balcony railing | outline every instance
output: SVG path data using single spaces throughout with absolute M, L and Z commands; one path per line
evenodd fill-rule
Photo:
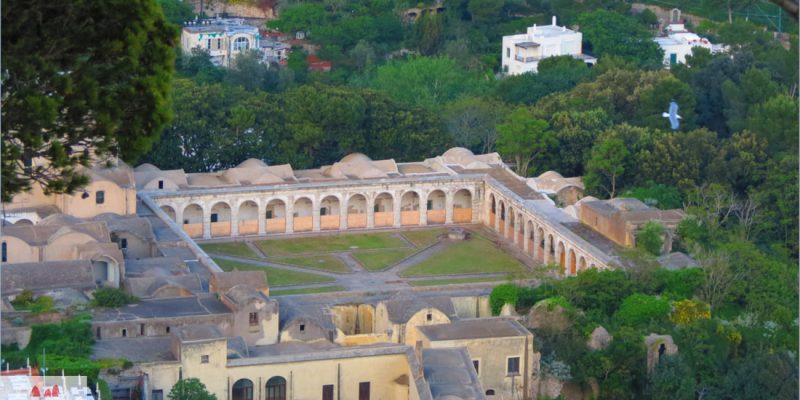
M 526 63 L 536 62 L 540 60 L 540 58 L 538 57 L 526 57 L 518 56 L 519 55 L 515 56 L 515 60 L 518 61 Z

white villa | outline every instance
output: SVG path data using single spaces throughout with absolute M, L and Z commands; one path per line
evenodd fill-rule
M 654 39 L 664 52 L 664 66 L 668 69 L 673 65 L 686 62 L 686 56 L 691 55 L 694 48 L 699 47 L 706 48 L 712 53 L 724 51 L 724 45 L 714 45 L 707 39 L 687 30 L 683 23 L 672 23 L 667 26 L 666 31 L 666 36 L 658 37 Z
M 582 33 L 557 25 L 555 15 L 552 19 L 552 25 L 546 26 L 537 26 L 529 27 L 526 33 L 503 37 L 502 60 L 503 72 L 508 75 L 518 75 L 530 72 L 534 73 L 538 72 L 538 64 L 542 59 L 555 56 L 570 55 L 576 58 L 584 60 L 587 64 L 595 64 L 598 59 L 582 54 Z
M 191 53 L 192 49 L 199 48 L 206 50 L 209 54 L 213 63 L 220 66 L 229 67 L 232 61 L 238 53 L 251 49 L 259 50 L 259 43 L 260 35 L 257 27 L 245 24 L 243 19 L 213 19 L 207 20 L 192 21 L 182 28 L 181 41 L 181 47 L 184 53 Z

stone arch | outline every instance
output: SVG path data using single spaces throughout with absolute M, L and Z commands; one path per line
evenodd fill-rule
M 338 230 L 340 227 L 340 201 L 338 197 L 331 195 L 323 197 L 320 203 L 319 213 L 320 215 L 320 230 Z
M 200 205 L 192 203 L 185 207 L 182 214 L 183 219 L 182 223 L 183 229 L 190 237 L 195 238 L 202 237 L 203 235 L 205 217 L 203 208 Z
M 394 223 L 394 198 L 391 193 L 383 192 L 375 197 L 373 208 L 374 216 L 374 226 L 378 227 L 387 226 L 392 226 Z
M 313 201 L 307 197 L 300 197 L 295 200 L 293 207 L 293 226 L 295 232 L 310 231 L 313 229 L 313 215 L 314 211 L 313 206 Z
M 259 206 L 254 200 L 246 200 L 240 204 L 237 212 L 238 224 L 238 233 L 241 235 L 254 235 L 259 233 Z
M 548 234 L 547 236 L 546 251 L 546 255 L 545 259 L 551 264 L 555 262 L 556 252 L 556 245 L 554 241 L 554 238 L 552 234 Z
M 535 227 L 532 221 L 528 220 L 526 223 L 527 231 L 528 233 L 526 238 L 524 239 L 528 241 L 528 253 L 532 258 L 535 254 L 535 245 L 536 247 L 535 238 Z
M 367 219 L 368 204 L 367 197 L 363 194 L 358 193 L 349 197 L 347 204 L 347 223 L 348 228 L 367 228 Z
M 456 191 L 453 195 L 453 205 L 452 218 L 454 223 L 467 223 L 472 222 L 472 192 L 468 189 L 464 188 Z
M 286 400 L 286 388 L 287 384 L 286 379 L 280 376 L 273 376 L 266 382 L 265 387 L 265 400 Z
M 170 220 L 177 222 L 179 222 L 176 220 L 177 216 L 175 208 L 169 205 L 164 205 L 160 207 L 163 212 L 168 216 Z
M 446 220 L 446 209 L 447 197 L 444 191 L 438 189 L 430 192 L 427 197 L 426 207 L 427 217 L 426 219 L 428 224 L 444 224 Z
M 100 255 L 91 259 L 91 263 L 94 277 L 96 284 L 101 287 L 107 287 L 109 286 L 117 288 L 119 287 L 119 270 L 117 261 L 116 261 L 110 257 L 104 255 Z
M 505 231 L 506 213 L 505 204 L 503 200 L 499 200 L 498 202 L 499 206 L 499 215 L 498 228 L 498 232 L 501 237 L 504 237 Z
M 561 269 L 561 273 L 564 274 L 566 273 L 566 249 L 564 243 L 561 241 L 559 241 L 557 247 L 557 252 L 558 262 Z
M 538 257 L 538 261 L 543 263 L 545 259 L 546 250 L 546 239 L 543 227 L 539 226 L 536 229 L 538 241 L 536 245 L 538 248 L 537 253 Z
M 233 384 L 232 389 L 232 400 L 253 400 L 253 382 L 248 379 L 244 378 L 238 380 Z
M 489 214 L 488 212 L 489 218 L 489 225 L 493 230 L 496 226 L 496 220 L 497 206 L 495 198 L 493 193 L 490 193 L 489 196 Z
M 14 226 L 30 226 L 34 225 L 32 221 L 28 219 L 24 218 L 17 220 L 14 224 Z
M 420 196 L 416 191 L 406 191 L 401 197 L 401 202 L 400 206 L 401 214 L 401 225 L 419 225 L 420 219 L 420 212 L 419 208 Z
M 586 261 L 585 257 L 581 256 L 579 259 L 578 266 L 578 271 L 581 272 L 586 270 Z
M 569 254 L 568 260 L 570 269 L 570 275 L 574 275 L 573 276 L 577 274 L 577 258 L 574 249 L 569 249 L 568 255 Z
M 280 199 L 271 199 L 267 204 L 265 212 L 266 228 L 267 233 L 284 233 L 286 230 L 286 203 Z
M 211 237 L 230 236 L 231 234 L 231 207 L 226 201 L 219 201 L 212 206 L 209 217 L 211 225 Z

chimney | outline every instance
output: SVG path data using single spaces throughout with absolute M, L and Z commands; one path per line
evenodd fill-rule
M 556 16 L 552 16 L 552 25 L 555 26 L 556 26 L 556 20 L 557 22 Z

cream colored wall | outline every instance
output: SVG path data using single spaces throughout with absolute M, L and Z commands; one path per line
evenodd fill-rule
M 459 318 L 473 318 L 490 317 L 491 313 L 488 296 L 465 296 L 463 297 L 455 297 L 451 298 L 454 307 Z
M 145 258 L 154 256 L 154 246 L 138 237 L 127 232 L 116 232 L 117 237 L 121 239 L 123 238 L 127 240 L 127 249 L 122 251 L 126 258 Z
M 76 246 L 87 243 L 97 242 L 97 240 L 87 234 L 78 232 L 71 232 L 59 236 L 56 238 L 46 246 L 44 248 L 43 260 L 46 261 L 72 260 L 76 258 Z
M 320 327 L 317 323 L 309 320 L 301 319 L 297 319 L 286 325 L 280 333 L 280 342 L 288 342 L 297 341 L 308 342 L 320 340 L 329 340 L 328 332 Z M 304 325 L 303 331 L 300 330 L 300 325 Z
M 79 191 L 72 195 L 65 195 L 61 196 L 61 209 L 63 213 L 80 218 L 90 218 L 103 213 L 112 213 L 120 215 L 130 215 L 135 214 L 136 200 L 136 191 L 134 188 L 126 189 L 120 187 L 114 183 L 109 181 L 93 181 L 86 186 L 83 190 Z M 105 191 L 104 204 L 96 204 L 96 193 L 99 191 Z M 81 198 L 85 190 L 91 195 L 85 199 Z
M 14 263 L 37 262 L 41 261 L 41 255 L 40 248 L 30 246 L 25 242 L 13 236 L 4 235 L 2 238 L 2 242 L 6 243 L 7 247 L 7 263 L 11 264 Z
M 419 332 L 416 328 L 420 326 L 448 323 L 450 322 L 449 317 L 437 309 L 433 308 L 426 309 L 422 309 L 415 314 L 406 322 L 405 327 L 397 330 L 404 330 L 404 337 L 399 338 L 399 343 L 414 347 L 417 341 L 420 340 L 420 336 Z M 431 321 L 427 321 L 427 314 L 431 313 Z
M 173 191 L 179 189 L 178 185 L 171 180 L 167 178 L 163 177 L 156 177 L 148 182 L 142 187 L 138 190 L 145 190 L 149 191 L 154 190 Z M 158 189 L 158 182 L 163 180 L 163 189 Z
M 227 383 L 225 379 L 227 362 L 227 342 L 225 338 L 221 340 L 217 340 L 192 343 L 182 343 L 180 347 L 180 359 L 184 379 L 193 377 L 201 380 L 206 386 L 209 391 L 217 394 L 218 399 L 226 399 Z M 209 355 L 209 362 L 206 364 L 201 363 L 201 357 L 205 355 Z M 165 388 L 164 393 L 170 392 Z
M 45 195 L 40 185 L 32 185 L 31 191 L 17 194 L 13 198 L 11 202 L 4 204 L 5 209 L 10 211 L 10 210 L 48 205 L 59 205 L 57 196 L 49 196 Z

